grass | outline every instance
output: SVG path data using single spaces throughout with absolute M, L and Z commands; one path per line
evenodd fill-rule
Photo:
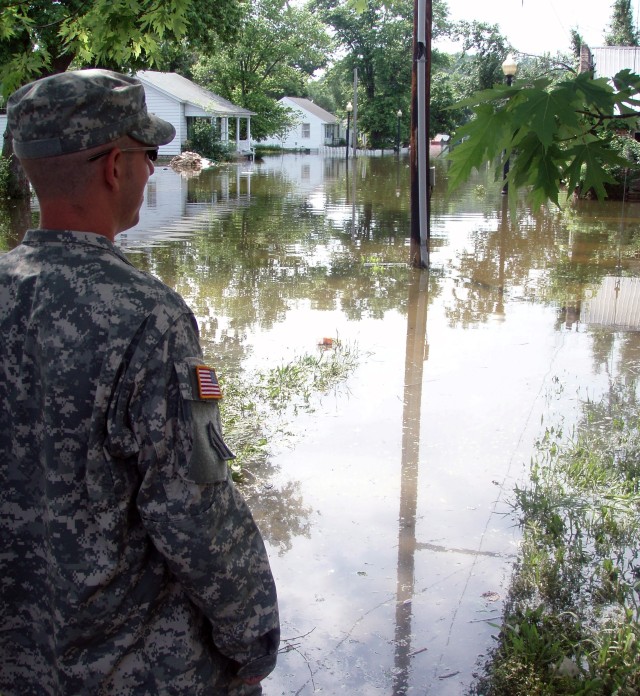
M 513 504 L 523 530 L 521 555 L 515 572 L 496 648 L 487 664 L 485 673 L 472 688 L 470 693 L 487 696 L 600 695 L 632 696 L 640 693 L 640 480 L 640 410 L 633 385 L 613 384 L 608 395 L 599 402 L 585 401 L 580 422 L 569 435 L 560 428 L 548 428 L 538 443 L 528 486 L 516 489 Z
M 221 403 L 221 415 L 224 426 L 225 440 L 237 456 L 231 465 L 234 477 L 239 480 L 248 472 L 255 472 L 264 466 L 269 456 L 274 442 L 281 442 L 292 436 L 290 423 L 300 411 L 312 412 L 318 404 L 321 397 L 339 388 L 356 368 L 361 357 L 357 345 L 334 339 L 328 341 L 313 354 L 307 353 L 264 371 L 259 371 L 222 384 L 225 396 Z

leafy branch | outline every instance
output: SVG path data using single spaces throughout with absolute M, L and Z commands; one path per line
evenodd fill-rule
M 548 79 L 537 80 L 528 85 L 507 87 L 502 85 L 476 93 L 453 108 L 470 107 L 474 117 L 456 132 L 453 141 L 456 145 L 449 156 L 451 161 L 449 188 L 454 189 L 467 180 L 473 170 L 488 162 L 495 164 L 496 180 L 502 180 L 505 162 L 510 164 L 506 180 L 511 200 L 515 200 L 518 189 L 528 189 L 533 205 L 543 205 L 550 201 L 558 205 L 560 190 L 594 191 L 600 200 L 607 196 L 605 184 L 615 183 L 609 168 L 630 165 L 612 146 L 614 137 L 620 130 L 630 128 L 628 122 L 637 118 L 640 104 L 640 77 L 625 69 L 616 75 L 612 85 L 605 78 L 593 79 L 590 73 L 583 73 L 555 82 Z

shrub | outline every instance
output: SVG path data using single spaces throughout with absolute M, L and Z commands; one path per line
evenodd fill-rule
M 199 119 L 194 122 L 192 127 L 189 139 L 185 144 L 185 149 L 193 151 L 206 158 L 213 161 L 229 161 L 231 157 L 230 145 L 221 142 L 215 129 L 208 120 L 203 119 Z
M 0 198 L 6 198 L 9 196 L 10 188 L 10 163 L 9 159 L 0 156 Z

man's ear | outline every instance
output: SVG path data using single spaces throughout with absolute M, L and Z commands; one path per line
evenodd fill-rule
M 110 153 L 104 158 L 103 172 L 106 183 L 112 190 L 116 191 L 120 189 L 123 181 L 123 167 L 124 163 L 120 149 L 118 147 L 114 147 Z

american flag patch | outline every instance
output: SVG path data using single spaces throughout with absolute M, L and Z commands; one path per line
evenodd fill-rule
M 217 378 L 216 374 L 214 369 L 203 365 L 200 365 L 195 367 L 200 399 L 218 399 L 222 398 L 222 393 Z

